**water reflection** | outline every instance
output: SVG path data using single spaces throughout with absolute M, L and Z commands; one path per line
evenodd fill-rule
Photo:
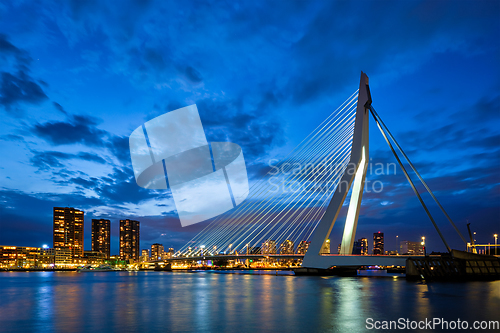
M 500 282 L 466 283 L 445 284 L 441 283 L 425 284 L 406 281 L 402 279 L 371 278 L 307 277 L 264 275 L 241 275 L 208 273 L 128 272 L 90 273 L 82 274 L 57 272 L 35 273 L 20 273 L 0 273 L 0 330 L 13 331 L 67 332 L 98 331 L 193 331 L 202 332 L 225 331 L 350 331 L 355 332 L 365 330 L 366 318 L 372 317 L 376 320 L 396 320 L 401 317 L 415 320 L 436 317 L 454 320 L 459 317 L 463 320 L 497 320 L 497 311 L 500 304 Z

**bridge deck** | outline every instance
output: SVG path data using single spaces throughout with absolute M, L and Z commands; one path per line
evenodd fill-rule
M 405 255 L 346 255 L 329 254 L 325 255 L 321 255 L 320 259 L 323 268 L 328 268 L 334 266 L 405 266 L 406 259 L 410 257 L 415 258 L 423 257 L 425 256 Z M 305 255 L 299 254 L 288 255 L 270 254 L 262 255 L 264 254 L 241 254 L 239 255 L 193 256 L 194 257 L 179 257 L 161 260 L 151 261 L 145 262 L 145 264 L 163 263 L 167 262 L 186 261 L 215 260 L 231 260 L 262 259 L 266 258 L 279 259 L 303 259 Z

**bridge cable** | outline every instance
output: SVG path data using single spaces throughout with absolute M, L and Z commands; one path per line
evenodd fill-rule
M 405 175 L 413 190 L 434 226 L 446 247 L 451 254 L 451 249 L 448 245 L 444 237 L 438 227 L 432 216 L 417 190 L 415 186 L 402 163 L 393 147 L 388 139 L 379 122 L 377 118 L 374 114 L 371 107 L 370 109 L 379 129 L 394 155 L 398 162 Z
M 313 133 L 325 123 L 325 120 L 321 125 L 317 127 L 315 131 L 314 130 L 309 136 L 308 135 L 309 139 L 308 141 L 307 138 L 301 142 L 298 147 L 294 149 L 295 153 L 292 152 L 291 157 L 288 153 L 289 158 L 288 159 L 286 158 L 279 163 L 278 165 L 282 164 L 281 165 L 281 166 L 286 165 L 283 163 L 288 163 L 294 160 L 295 159 L 300 161 L 303 157 L 300 155 L 305 155 L 301 152 L 306 152 L 306 156 L 309 155 L 314 157 L 315 154 L 312 152 L 319 148 L 324 151 L 325 136 L 324 135 L 323 139 L 317 140 L 322 137 L 322 135 L 319 135 L 325 128 L 327 125 L 323 126 L 316 134 Z M 280 230 L 278 229 L 286 228 L 285 233 L 287 233 L 289 229 L 290 230 L 300 217 L 301 216 L 307 211 L 305 210 L 301 210 L 303 211 L 295 211 L 287 212 L 286 215 L 290 215 L 290 219 L 288 220 L 289 222 L 292 218 L 293 219 L 292 223 L 285 223 L 285 225 L 279 226 L 277 231 L 276 226 L 272 227 L 271 230 L 268 231 L 263 234 L 262 233 L 263 229 L 256 235 L 254 237 L 251 241 L 255 241 L 256 236 L 259 241 L 266 237 L 267 236 L 275 230 L 273 235 L 277 235 L 275 234 Z M 339 130 L 338 125 L 334 126 L 332 131 L 332 125 L 333 125 L 338 122 L 339 118 L 339 114 L 336 115 L 337 117 L 334 116 L 335 112 L 328 117 L 329 118 L 334 117 L 333 119 L 328 119 L 327 118 L 326 123 L 327 124 L 336 118 L 337 118 L 327 129 L 325 132 L 328 133 L 326 137 L 329 138 L 325 141 L 332 143 L 332 138 L 334 143 L 332 146 L 339 146 L 339 141 L 338 143 L 339 135 L 337 135 L 341 133 L 345 130 L 340 131 L 340 133 L 337 131 Z M 230 223 L 221 229 L 230 229 L 229 231 L 233 234 L 233 238 L 235 236 L 235 232 L 240 235 L 235 238 L 237 239 L 229 239 L 225 238 L 228 240 L 222 242 L 224 242 L 226 246 L 229 242 L 234 241 L 238 242 L 238 238 L 241 239 L 241 235 L 243 234 L 243 230 L 240 229 L 253 229 L 254 226 L 255 225 L 251 225 L 236 227 L 236 228 L 229 226 L 232 225 L 236 225 L 236 226 L 241 223 L 233 223 L 235 222 L 234 220 L 229 222 Z M 208 226 L 197 235 L 187 244 L 178 252 L 181 252 L 189 245 L 193 243 L 197 243 L 196 240 L 201 241 L 203 236 L 209 229 L 212 229 L 216 226 L 212 223 Z M 321 210 L 325 200 L 322 200 L 324 196 L 324 194 L 318 199 L 316 199 L 319 193 L 317 193 L 314 197 L 313 199 L 318 201 L 316 202 L 320 204 L 316 209 L 314 208 L 309 210 L 306 215 L 308 216 L 312 213 L 315 218 Z M 301 181 L 310 182 L 309 177 L 300 177 L 300 173 L 297 177 L 293 177 L 292 175 L 291 179 L 287 179 L 289 183 L 293 178 L 298 178 L 298 181 Z M 297 201 L 297 196 L 292 196 L 287 200 L 287 199 L 278 206 L 283 206 L 287 201 L 291 202 L 286 206 L 288 207 L 292 202 Z M 324 160 L 326 158 L 331 160 L 334 157 L 329 157 L 332 156 L 332 154 L 333 148 L 328 154 L 329 155 L 323 157 Z M 207 250 L 209 250 L 211 245 L 217 244 L 219 242 L 215 240 L 215 242 L 213 241 L 209 241 L 210 246 L 207 247 Z M 307 220 L 304 220 L 298 224 L 293 230 L 297 230 L 298 227 L 304 223 L 307 223 Z M 265 206 L 269 207 L 273 204 L 269 202 L 268 201 L 266 206 L 265 202 L 257 206 Z M 307 192 L 302 194 L 302 196 L 298 199 L 298 203 L 300 203 L 304 197 L 305 195 L 306 197 Z M 264 212 L 264 216 L 268 214 L 269 213 L 269 209 L 270 208 L 264 208 Z M 245 222 L 248 222 L 249 216 L 245 216 L 248 218 L 242 218 L 244 219 L 243 224 L 248 224 Z M 265 184 L 267 183 L 262 181 L 260 185 L 256 187 L 262 187 L 264 184 L 264 188 L 266 188 Z M 290 237 L 296 232 L 292 231 L 291 234 L 287 234 L 289 238 L 294 238 L 294 237 Z M 340 141 L 343 141 L 340 147 L 344 146 L 345 147 L 346 142 L 342 140 Z M 303 142 L 306 141 L 306 144 L 299 149 L 298 149 Z M 218 232 L 219 236 L 214 237 L 216 238 L 220 238 L 222 232 Z M 314 158 L 311 160 L 322 160 L 321 156 L 320 158 Z M 302 233 L 299 232 L 296 237 L 297 237 L 298 240 L 299 238 Z M 351 114 L 351 110 L 350 112 L 351 107 L 350 107 L 346 109 L 350 111 L 346 114 Z M 313 193 L 311 193 L 306 200 L 307 202 L 310 197 L 311 197 Z M 246 239 L 249 236 L 256 231 L 254 228 L 254 231 L 249 235 L 247 235 Z M 309 156 L 305 161 L 309 160 L 310 163 L 311 159 Z M 357 92 L 352 95 L 351 96 L 348 100 L 352 98 Z M 259 194 L 263 192 L 265 193 L 265 191 L 261 190 Z M 273 198 L 275 199 L 270 201 L 277 201 L 275 200 L 279 198 Z M 298 204 L 296 203 L 292 208 L 294 208 Z M 352 103 L 351 99 L 348 104 L 348 105 Z M 240 245 L 244 241 L 240 240 Z M 237 246 L 235 243 L 235 249 L 237 248 L 239 244 Z M 210 235 L 212 236 L 208 238 L 213 238 L 214 235 Z M 313 142 L 312 147 L 309 144 Z M 311 148 L 313 147 L 315 148 L 313 149 L 308 149 L 306 148 Z M 284 182 L 287 178 L 291 177 L 285 177 Z M 333 153 L 333 156 L 337 155 L 335 154 L 337 153 Z M 253 204 L 249 206 L 255 206 L 255 204 Z M 310 223 L 312 227 L 314 223 Z M 341 134 L 340 137 L 345 136 Z M 255 191 L 254 193 L 251 197 L 255 195 Z M 352 128 L 348 129 L 352 131 Z M 311 136 L 312 134 L 315 134 L 312 137 Z M 305 185 L 301 185 L 302 188 Z M 275 205 L 272 207 L 276 207 L 276 203 Z M 234 210 L 233 213 L 237 213 Z M 227 232 L 229 230 L 223 230 Z M 257 210 L 260 210 L 264 207 L 261 208 Z M 255 216 L 255 211 L 253 215 Z M 345 107 L 342 109 L 345 110 Z M 283 197 L 281 200 L 278 201 L 282 201 Z M 263 218 L 261 217 L 260 221 Z M 237 222 L 238 222 L 238 218 L 236 221 Z M 342 106 L 338 108 L 340 109 Z M 337 178 L 339 177 L 335 177 L 333 178 Z M 311 186 L 307 186 L 305 187 L 309 187 Z M 240 218 L 239 220 L 241 220 L 241 216 Z M 275 218 L 273 220 L 277 218 L 275 216 Z M 227 233 L 225 236 L 227 237 Z M 343 106 L 345 103 L 344 101 Z M 333 174 L 336 175 L 337 173 Z M 322 178 L 324 178 L 323 175 Z M 267 210 L 268 212 L 265 212 Z M 349 123 L 351 122 L 346 122 Z M 333 137 L 332 135 L 333 132 Z M 313 138 L 312 142 L 311 141 Z M 334 142 L 337 141 L 336 143 Z M 342 149 L 343 150 L 346 148 Z M 345 154 L 340 154 L 343 155 Z M 245 206 L 247 205 L 242 205 Z M 230 230 L 233 229 L 235 230 Z M 207 241 L 206 239 L 205 242 Z
M 320 133 L 324 131 L 325 132 L 332 132 L 331 127 L 338 121 L 338 117 L 332 124 L 331 122 L 335 119 L 336 112 L 334 112 L 324 121 L 294 149 L 278 165 L 282 165 L 286 162 L 290 162 L 299 157 L 305 151 L 309 153 L 311 152 L 310 148 L 310 144 L 313 143 L 313 147 L 318 145 L 318 140 L 321 136 Z M 181 252 L 186 249 L 191 243 L 196 243 L 196 239 L 200 240 L 203 234 L 216 227 L 221 227 L 220 225 L 218 226 L 214 223 L 211 223 L 206 227 L 198 234 L 187 244 L 178 252 Z M 357 96 L 357 91 L 351 95 L 336 111 L 341 110 L 345 110 L 347 105 L 351 104 Z M 253 189 L 256 185 L 257 188 L 261 187 L 267 182 L 264 182 L 265 176 L 261 181 L 254 184 Z M 254 192 L 248 199 L 260 194 L 264 191 L 260 191 L 260 193 Z M 242 208 L 250 203 L 250 200 L 247 200 L 247 204 L 244 204 Z M 218 220 L 223 216 L 219 216 L 216 220 Z M 327 123 L 331 123 L 330 127 Z M 249 206 L 253 206 L 256 204 L 253 204 Z M 232 212 L 236 213 L 238 210 Z M 347 108 L 348 111 L 351 107 Z M 269 170 L 268 174 L 271 172 Z
M 370 106 L 370 110 L 371 110 L 375 117 L 377 117 L 383 127 L 392 140 L 398 148 L 401 153 L 405 158 L 408 163 L 417 176 L 428 192 L 437 204 L 454 228 L 465 244 L 467 244 L 466 240 L 457 227 L 438 200 L 430 189 L 413 164 L 403 150 L 387 127 L 378 114 L 372 106 Z
M 277 199 L 281 199 L 278 201 L 283 201 L 281 200 L 285 199 L 285 202 L 278 204 L 281 206 L 286 203 L 287 199 L 291 199 L 290 198 L 282 198 L 276 197 L 271 200 L 266 202 L 264 197 L 260 200 L 264 200 L 264 201 L 257 205 L 258 206 L 265 206 L 264 210 L 265 211 L 261 213 L 257 212 L 263 208 L 260 208 L 253 212 L 252 216 L 247 215 L 243 216 L 236 220 L 236 224 L 233 220 L 233 224 L 237 225 L 240 224 L 240 226 L 236 228 L 234 228 L 228 227 L 231 229 L 236 229 L 234 230 L 223 230 L 224 235 L 226 239 L 227 239 L 227 235 L 226 232 L 231 232 L 234 236 L 234 233 L 238 231 L 238 229 L 245 229 L 249 227 L 249 225 L 245 226 L 246 222 L 254 216 L 264 213 L 267 210 L 273 210 L 271 209 L 277 205 L 272 206 L 272 202 L 274 201 L 274 203 Z M 287 179 L 286 178 L 292 178 L 287 180 L 289 184 L 294 178 L 297 178 L 297 180 L 301 180 L 300 174 L 294 177 L 286 177 L 282 180 L 284 184 Z M 227 243 L 232 242 L 234 242 L 233 243 L 238 241 L 237 239 L 233 240 L 228 239 L 228 240 L 226 240 Z M 242 224 L 237 222 L 240 222 L 243 217 L 243 226 Z M 297 200 L 292 197 L 292 200 Z M 241 230 L 237 233 L 241 233 L 242 230 Z M 262 220 L 262 216 L 261 218 L 258 220 Z M 269 213 L 265 213 L 264 216 L 267 214 Z M 288 185 L 288 184 L 285 184 L 285 186 Z M 265 192 L 267 191 L 262 191 Z M 211 243 L 210 246 L 212 245 Z

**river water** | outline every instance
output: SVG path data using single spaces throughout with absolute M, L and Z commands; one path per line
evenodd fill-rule
M 87 273 L 65 272 L 0 272 L 0 332 L 9 332 L 210 332 L 366 332 L 367 318 L 371 318 L 375 321 L 396 321 L 402 318 L 412 321 L 430 320 L 434 317 L 449 321 L 466 320 L 470 326 L 475 321 L 500 320 L 500 282 L 436 283 L 408 282 L 404 278 L 362 277 L 315 277 L 266 274 L 225 274 L 209 272 L 184 273 L 176 272 L 103 272 Z

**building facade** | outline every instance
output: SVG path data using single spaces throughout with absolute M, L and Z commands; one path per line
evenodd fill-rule
M 70 207 L 53 207 L 53 249 L 69 249 L 71 252 L 72 258 L 83 258 L 84 254 L 84 212 L 80 210 Z
M 154 260 L 161 260 L 163 257 L 164 250 L 164 246 L 162 244 L 156 243 L 151 245 L 151 259 Z
M 92 219 L 92 238 L 91 245 L 92 251 L 102 253 L 104 254 L 106 259 L 110 259 L 110 247 L 111 241 L 110 224 L 110 220 L 102 219 Z
M 400 242 L 400 253 L 404 255 L 424 255 L 424 251 L 423 246 L 420 242 L 416 242 L 406 241 L 407 240 Z
M 85 264 L 90 265 L 99 265 L 104 264 L 109 257 L 107 257 L 105 253 L 98 251 L 84 251 Z
M 285 240 L 285 241 L 281 243 L 279 253 L 282 254 L 294 254 L 294 242 L 290 240 Z
M 66 248 L 56 248 L 58 249 L 54 249 L 55 255 L 55 266 L 63 266 L 61 267 L 73 265 L 72 255 L 72 251 L 70 249 Z
M 361 238 L 354 242 L 352 254 L 355 255 L 367 255 L 368 253 L 368 243 L 367 238 Z
M 0 246 L 0 268 L 21 268 L 38 267 L 38 260 L 41 255 L 41 248 L 33 247 L 7 246 Z
M 277 254 L 276 241 L 274 240 L 267 240 L 267 241 L 263 243 L 261 248 L 263 254 Z
M 310 243 L 310 241 L 302 241 L 298 244 L 297 249 L 297 254 L 306 254 L 307 251 Z
M 141 254 L 141 262 L 144 262 L 149 261 L 149 250 L 147 249 L 142 249 Z
M 135 262 L 139 261 L 140 252 L 139 248 L 140 242 L 140 222 L 138 221 L 126 219 L 127 220 L 120 220 L 120 260 L 130 260 Z
M 384 233 L 383 233 L 379 231 L 379 232 L 373 234 L 373 254 L 376 255 L 383 255 L 384 253 Z

